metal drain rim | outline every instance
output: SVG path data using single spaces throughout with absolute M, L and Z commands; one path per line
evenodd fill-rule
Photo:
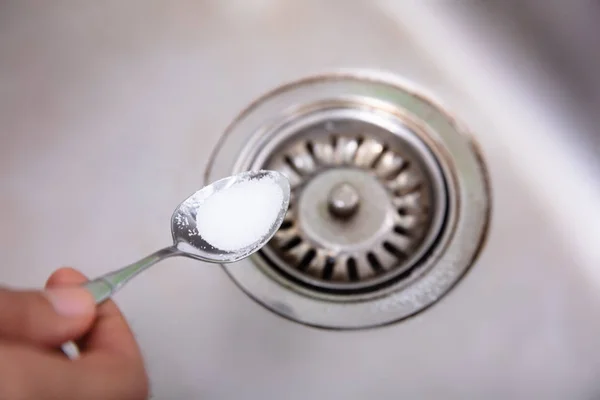
M 229 175 L 235 167 L 235 160 L 231 158 L 244 153 L 249 134 L 254 134 L 253 139 L 260 135 L 259 129 L 265 129 L 265 122 L 272 122 L 273 115 L 281 115 L 281 111 L 296 107 L 298 103 L 310 103 L 320 100 L 319 94 L 335 92 L 339 96 L 351 94 L 366 96 L 428 132 L 428 140 L 443 153 L 448 152 L 442 158 L 450 169 L 456 192 L 457 209 L 452 231 L 448 230 L 447 246 L 436 249 L 431 257 L 436 259 L 436 265 L 402 290 L 390 291 L 378 298 L 355 302 L 336 302 L 310 297 L 291 289 L 285 282 L 277 282 L 248 260 L 224 266 L 225 271 L 244 292 L 271 311 L 297 322 L 317 327 L 333 329 L 359 329 L 392 323 L 410 316 L 432 305 L 445 295 L 471 267 L 484 244 L 490 218 L 490 190 L 487 171 L 477 145 L 462 126 L 443 108 L 406 82 L 388 73 L 362 70 L 344 70 L 298 80 L 282 86 L 262 96 L 243 111 L 226 130 L 210 160 L 205 176 L 208 181 Z

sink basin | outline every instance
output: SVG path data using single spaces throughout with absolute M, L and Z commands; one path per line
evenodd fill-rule
M 459 8 L 380 1 L 281 2 L 277 1 L 169 2 L 152 1 L 63 3 L 6 2 L 0 6 L 0 192 L 1 283 L 39 288 L 54 268 L 72 264 L 91 277 L 126 264 L 170 242 L 169 219 L 175 205 L 202 185 L 209 158 L 226 127 L 241 109 L 266 91 L 291 80 L 338 67 L 366 67 L 390 71 L 415 83 L 438 99 L 474 134 L 484 154 L 492 190 L 493 213 L 486 245 L 468 274 L 437 304 L 411 318 L 382 328 L 354 331 L 319 330 L 289 321 L 251 301 L 219 267 L 181 258 L 168 260 L 142 275 L 116 296 L 142 347 L 156 399 L 322 398 L 508 399 L 588 399 L 600 396 L 599 291 L 600 252 L 594 242 L 600 235 L 600 191 L 596 178 L 600 169 L 587 136 L 589 119 L 558 94 L 553 78 L 507 33 L 483 23 L 489 17 Z

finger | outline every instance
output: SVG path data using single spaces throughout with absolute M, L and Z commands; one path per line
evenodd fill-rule
M 41 345 L 56 346 L 65 341 L 78 338 L 88 331 L 95 317 L 95 305 L 94 300 L 90 293 L 80 287 L 70 287 L 66 288 L 50 288 L 43 292 L 39 291 L 23 291 L 0 288 L 0 338 L 33 342 Z
M 97 351 L 106 351 L 120 354 L 141 360 L 140 352 L 134 336 L 129 327 L 127 322 L 117 306 L 113 301 L 109 299 L 97 307 L 96 316 L 96 320 L 92 329 L 84 339 L 82 345 L 82 350 L 87 353 Z M 72 268 L 62 268 L 58 270 L 48 279 L 47 286 L 78 285 L 87 281 L 87 278 L 80 272 Z
M 87 278 L 81 272 L 69 267 L 64 267 L 55 271 L 48 279 L 45 286 L 46 288 L 72 286 L 81 285 L 87 281 Z M 57 350 L 71 359 L 79 358 L 80 354 L 80 350 L 77 344 L 73 340 L 62 344 L 60 350 L 58 348 Z
M 71 286 L 80 285 L 84 283 L 88 280 L 87 277 L 80 272 L 75 269 L 68 267 L 64 267 L 55 271 L 48 279 L 46 283 L 46 288 L 66 286 Z
M 80 359 L 76 361 L 78 365 L 85 365 L 84 369 L 94 370 L 96 376 L 101 376 L 105 370 L 114 372 L 121 378 L 121 382 L 133 382 L 128 384 L 130 389 L 138 392 L 147 393 L 148 381 L 142 357 L 136 340 L 126 320 L 115 303 L 110 299 L 98 306 L 94 326 L 81 342 L 81 347 L 83 354 Z M 56 285 L 75 284 L 79 285 L 88 280 L 83 274 L 72 268 L 63 268 L 56 271 L 48 280 L 47 285 Z M 94 386 L 94 381 L 88 384 Z
M 108 300 L 97 307 L 97 318 L 93 328 L 84 339 L 83 344 L 83 349 L 85 353 L 102 352 L 114 353 L 141 360 L 140 351 L 134 336 L 125 318 L 114 301 Z
M 98 360 L 94 363 L 85 363 L 78 361 L 71 361 L 48 351 L 18 343 L 0 342 L 0 399 L 60 399 L 64 400 L 77 399 L 95 400 L 106 399 L 146 399 L 148 392 L 148 387 L 145 375 L 135 368 L 129 361 L 113 357 Z

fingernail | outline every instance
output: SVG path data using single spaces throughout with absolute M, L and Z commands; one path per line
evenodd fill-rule
M 61 315 L 68 317 L 77 317 L 92 314 L 94 311 L 95 304 L 91 295 L 86 289 L 79 287 L 73 287 L 69 288 L 55 288 L 46 290 L 46 295 L 56 312 Z

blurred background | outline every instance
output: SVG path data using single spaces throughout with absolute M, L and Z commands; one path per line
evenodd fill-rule
M 600 54 L 596 49 L 600 31 L 599 2 L 550 0 L 490 1 L 313 0 L 299 1 L 247 0 L 205 1 L 4 1 L 0 2 L 0 246 L 0 282 L 39 288 L 54 268 L 73 264 L 91 277 L 132 261 L 170 242 L 169 219 L 174 206 L 201 185 L 208 160 L 223 131 L 239 111 L 262 93 L 290 80 L 341 67 L 384 69 L 410 80 L 435 96 L 471 129 L 482 146 L 492 179 L 494 214 L 488 243 L 479 261 L 461 285 L 436 307 L 398 325 L 364 332 L 323 332 L 284 320 L 253 303 L 220 270 L 189 260 L 170 260 L 141 276 L 116 298 L 130 320 L 146 356 L 156 399 L 318 398 L 490 398 L 592 399 L 600 396 L 599 296 L 600 276 L 600 206 L 599 162 Z

